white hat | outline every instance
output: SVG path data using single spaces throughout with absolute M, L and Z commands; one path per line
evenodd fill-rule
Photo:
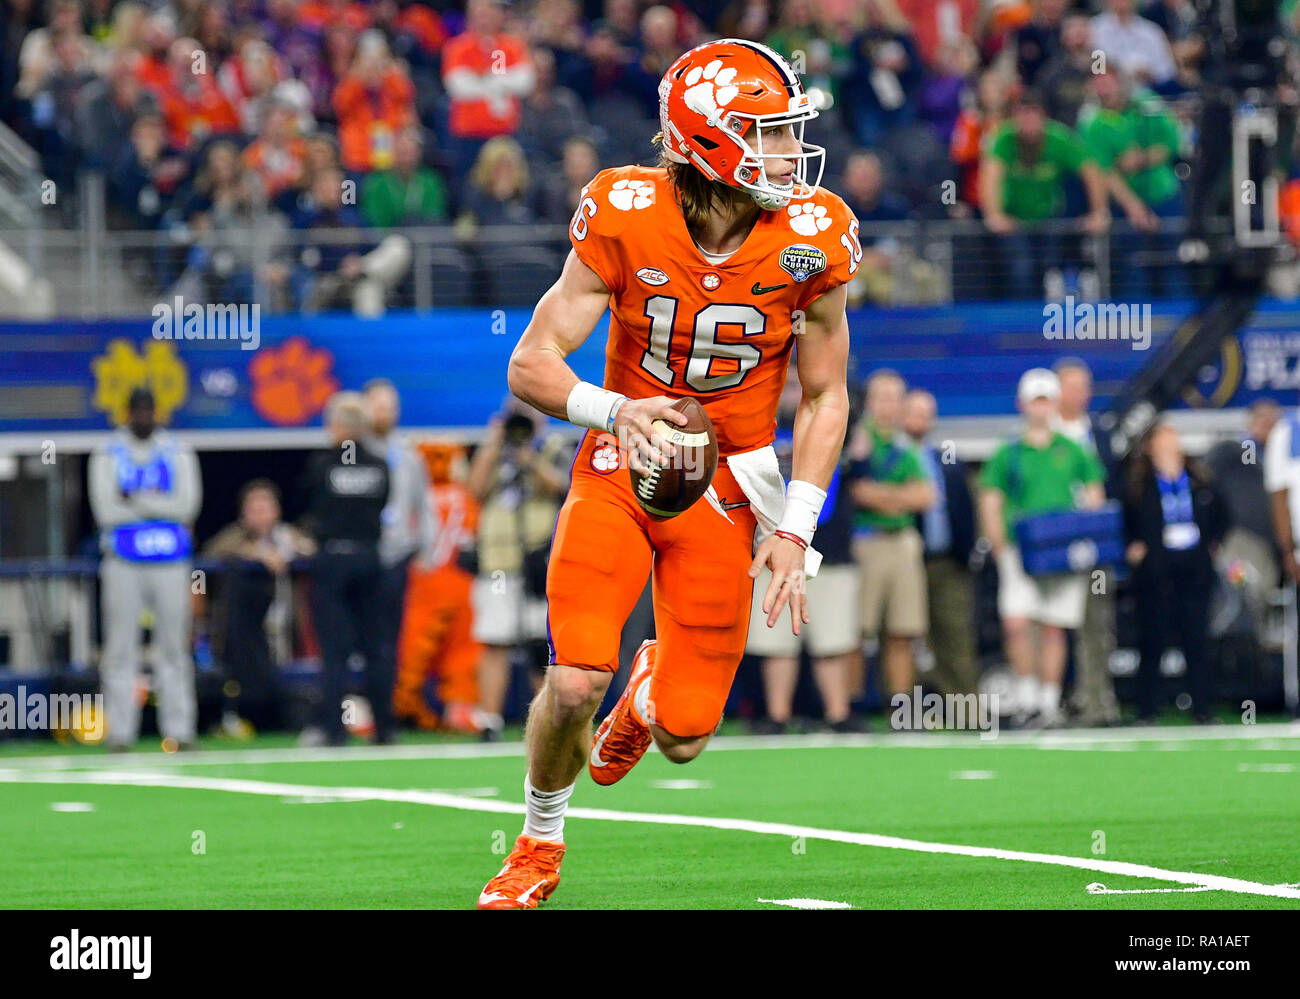
M 1058 377 L 1053 371 L 1041 367 L 1027 370 L 1020 378 L 1017 391 L 1017 398 L 1022 404 L 1038 398 L 1058 399 L 1060 395 L 1060 385 Z

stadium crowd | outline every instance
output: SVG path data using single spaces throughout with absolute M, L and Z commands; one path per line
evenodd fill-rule
M 1177 99 L 1196 88 L 1203 49 L 1192 0 L 706 0 L 649 4 L 645 0 L 425 3 L 390 0 L 8 0 L 0 42 L 0 117 L 40 152 L 46 174 L 68 193 L 84 169 L 105 177 L 113 226 L 169 233 L 170 252 L 143 259 L 136 274 L 160 290 L 185 275 L 200 296 L 284 310 L 348 307 L 373 314 L 409 280 L 410 249 L 383 238 L 395 228 L 456 223 L 468 251 L 477 227 L 567 222 L 583 186 L 599 168 L 652 158 L 658 79 L 677 54 L 718 34 L 763 40 L 793 62 L 823 112 L 809 136 L 827 147 L 828 185 L 843 195 L 863 222 L 867 254 L 854 296 L 888 301 L 901 260 L 896 240 L 873 237 L 872 224 L 947 217 L 982 219 L 987 230 L 961 251 L 989 246 L 1002 266 L 957 289 L 968 297 L 1089 294 L 1096 279 L 1071 237 L 1042 223 L 1074 216 L 1089 235 L 1107 232 L 1113 204 L 1131 224 L 1113 237 L 1118 256 L 1169 249 L 1156 220 L 1181 216 L 1190 123 L 1176 113 Z M 1150 293 L 1149 268 L 1120 266 L 1124 295 Z M 265 250 L 256 255 L 242 230 L 257 228 Z M 1172 267 L 1162 292 L 1184 290 Z M 510 266 L 487 253 L 482 266 Z

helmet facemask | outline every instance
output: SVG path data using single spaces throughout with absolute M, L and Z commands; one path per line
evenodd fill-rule
M 741 160 L 733 172 L 732 180 L 734 185 L 747 192 L 760 207 L 766 210 L 780 210 L 791 202 L 812 197 L 820 182 L 825 163 L 825 148 L 804 141 L 805 124 L 817 116 L 818 112 L 806 103 L 806 97 L 792 98 L 791 104 L 802 103 L 803 107 L 788 112 L 753 116 L 735 112 L 724 115 L 721 124 L 721 131 L 734 141 L 741 150 Z M 780 129 L 792 125 L 799 149 L 798 153 L 773 153 L 764 151 L 763 134 L 766 129 Z M 767 177 L 766 159 L 791 160 L 795 165 L 790 184 L 782 185 Z M 810 179 L 810 165 L 815 161 L 816 175 Z

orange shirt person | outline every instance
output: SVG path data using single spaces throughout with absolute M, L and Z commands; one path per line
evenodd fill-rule
M 444 85 L 450 98 L 449 129 L 452 135 L 461 138 L 484 139 L 514 132 L 519 125 L 521 100 L 532 91 L 536 79 L 524 39 L 502 33 L 504 15 L 495 0 L 470 0 L 467 9 L 467 30 L 449 40 L 442 49 L 442 72 Z
M 746 643 L 754 580 L 765 565 L 773 574 L 762 604 L 769 628 L 788 610 L 795 635 L 807 618 L 802 579 L 817 564 L 809 547 L 846 430 L 848 332 L 845 285 L 862 259 L 857 222 L 841 198 L 817 186 L 824 150 L 802 142 L 803 125 L 818 114 L 791 67 L 768 46 L 727 38 L 691 49 L 669 68 L 659 86 L 661 166 L 604 170 L 583 191 L 570 231 L 572 249 L 560 277 L 541 299 L 511 358 L 508 380 L 514 394 L 548 414 L 589 429 L 575 459 L 570 491 L 558 519 L 547 581 L 551 666 L 530 711 L 524 830 L 504 866 L 478 897 L 480 908 L 533 908 L 558 885 L 565 809 L 583 760 L 596 783 L 610 785 L 627 774 L 654 741 L 671 761 L 685 763 L 700 754 L 717 726 Z M 655 519 L 636 502 L 622 456 L 638 471 L 670 464 L 676 451 L 653 424 L 686 422 L 670 404 L 682 396 L 697 397 L 713 421 L 721 456 L 709 495 L 673 519 Z M 621 629 L 650 575 L 658 640 L 645 643 L 634 657 L 627 688 L 591 740 L 590 723 L 617 667 Z M 777 406 L 793 354 L 802 394 L 794 424 L 793 480 L 784 488 L 773 451 Z M 610 314 L 604 387 L 581 381 L 564 359 L 584 342 L 607 309 Z
M 416 123 L 414 107 L 415 91 L 410 78 L 391 59 L 381 36 L 371 34 L 363 38 L 351 73 L 336 86 L 332 101 L 338 120 L 341 162 L 346 170 L 362 172 L 387 169 L 392 166 L 395 137 L 402 129 Z

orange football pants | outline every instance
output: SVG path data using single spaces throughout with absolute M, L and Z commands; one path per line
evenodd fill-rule
M 549 641 L 552 663 L 612 672 L 617 670 L 621 631 L 651 573 L 657 639 L 656 660 L 649 693 L 654 723 L 680 739 L 712 734 L 718 723 L 746 644 L 753 582 L 746 574 L 752 559 L 755 519 L 725 461 L 720 462 L 712 484 L 723 504 L 744 504 L 721 513 L 704 497 L 678 517 L 662 521 L 644 512 L 634 497 L 625 460 L 619 462 L 616 445 L 610 435 L 587 433 L 576 457 L 569 494 L 559 514 L 547 581 Z

